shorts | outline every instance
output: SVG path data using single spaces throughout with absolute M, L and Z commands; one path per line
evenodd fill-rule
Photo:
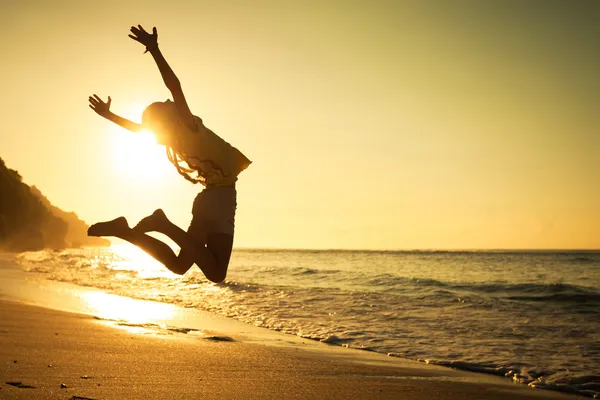
M 192 211 L 193 217 L 188 232 L 204 236 L 209 233 L 225 233 L 233 236 L 234 232 L 234 223 L 237 204 L 236 201 L 236 191 L 235 187 L 216 186 L 211 186 L 206 188 L 198 194 L 194 201 Z

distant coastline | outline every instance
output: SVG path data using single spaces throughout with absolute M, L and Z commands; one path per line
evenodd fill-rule
M 59 249 L 86 246 L 107 246 L 111 243 L 105 239 L 86 236 L 88 225 L 72 212 L 66 212 L 53 205 L 35 186 L 31 187 L 23 182 L 22 178 L 18 172 L 7 167 L 4 161 L 0 157 L 0 250 L 12 252 L 34 251 L 45 249 Z

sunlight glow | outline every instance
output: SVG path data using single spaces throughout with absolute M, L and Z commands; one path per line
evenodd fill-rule
M 156 137 L 149 131 L 145 130 L 138 133 L 122 132 L 114 136 L 113 150 L 114 167 L 133 178 L 146 181 L 164 177 L 169 171 L 170 166 L 165 155 L 165 149 L 156 143 Z

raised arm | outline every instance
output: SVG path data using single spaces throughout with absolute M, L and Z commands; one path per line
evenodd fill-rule
M 197 131 L 195 123 L 194 117 L 190 110 L 182 90 L 180 82 L 160 51 L 157 40 L 158 36 L 156 28 L 153 28 L 152 35 L 145 31 L 141 25 L 137 27 L 131 27 L 131 33 L 129 37 L 146 46 L 146 52 L 150 52 L 154 59 L 158 67 L 165 84 L 173 96 L 173 99 L 179 115 L 182 121 L 187 127 L 193 131 Z
M 138 124 L 127 119 L 119 116 L 115 114 L 110 111 L 111 97 L 109 96 L 107 102 L 103 102 L 98 95 L 94 94 L 94 95 L 89 97 L 89 107 L 93 110 L 99 115 L 113 122 L 130 131 L 134 132 L 138 132 L 142 130 L 142 125 Z

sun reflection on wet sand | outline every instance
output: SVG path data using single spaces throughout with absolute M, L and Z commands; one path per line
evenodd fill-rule
M 174 305 L 162 303 L 156 303 L 147 301 L 137 300 L 101 292 L 84 292 L 81 297 L 85 301 L 92 312 L 99 318 L 110 320 L 124 320 L 130 323 L 140 324 L 145 323 L 156 323 L 156 321 L 172 320 L 177 313 L 177 309 Z

